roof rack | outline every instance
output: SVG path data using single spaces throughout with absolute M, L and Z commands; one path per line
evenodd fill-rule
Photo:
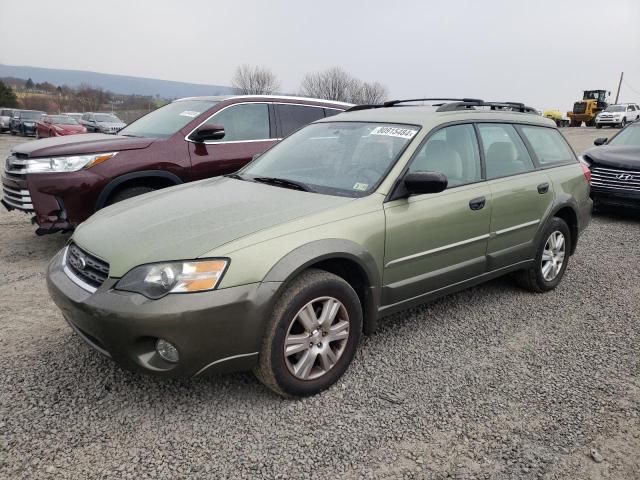
M 405 103 L 424 102 L 431 102 L 431 106 L 438 107 L 435 112 L 442 112 L 462 110 L 473 110 L 477 107 L 488 107 L 492 110 L 504 110 L 515 111 L 523 113 L 537 113 L 536 109 L 519 102 L 486 102 L 480 99 L 466 98 L 459 99 L 447 98 L 419 98 L 415 99 L 395 100 L 385 102 L 381 104 L 359 105 L 353 106 L 346 112 L 372 109 L 393 107 L 396 106 L 406 106 Z M 443 102 L 441 103 L 433 103 L 435 102 Z

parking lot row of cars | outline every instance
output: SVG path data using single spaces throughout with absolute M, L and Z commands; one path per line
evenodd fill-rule
M 184 98 L 154 111 L 112 135 L 95 134 L 26 143 L 15 148 L 7 160 L 3 180 L 3 203 L 8 209 L 34 213 L 40 234 L 75 229 L 72 239 L 51 261 L 48 274 L 49 291 L 72 328 L 93 348 L 128 368 L 167 376 L 195 376 L 212 372 L 252 369 L 264 384 L 284 396 L 312 395 L 335 383 L 353 360 L 362 332 L 374 331 L 378 318 L 507 273 L 514 273 L 523 287 L 540 293 L 555 288 L 561 280 L 581 234 L 589 222 L 594 192 L 602 202 L 633 202 L 640 199 L 640 167 L 627 159 L 640 145 L 640 124 L 632 124 L 579 159 L 550 119 L 542 118 L 525 105 L 468 99 L 426 99 L 359 106 L 306 98 L 266 96 Z
M 63 136 L 91 132 L 115 134 L 127 124 L 119 119 L 116 115 L 108 113 L 66 113 L 54 115 L 49 115 L 42 111 L 32 110 L 25 110 L 2 108 L 0 112 L 0 133 L 7 131 L 13 135 L 26 136 L 35 136 L 39 138 Z

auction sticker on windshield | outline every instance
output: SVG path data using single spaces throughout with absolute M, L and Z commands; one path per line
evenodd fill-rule
M 392 127 L 377 127 L 371 131 L 370 135 L 377 135 L 397 137 L 401 138 L 410 139 L 414 137 L 418 130 L 408 128 Z
M 194 118 L 200 115 L 201 112 L 191 111 L 184 111 L 179 114 L 181 116 L 185 116 Z

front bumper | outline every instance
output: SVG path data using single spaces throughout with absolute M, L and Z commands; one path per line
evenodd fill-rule
M 251 369 L 256 363 L 273 298 L 281 284 L 277 282 L 257 283 L 208 292 L 185 294 L 171 294 L 158 300 L 150 300 L 142 295 L 113 289 L 117 279 L 109 279 L 94 293 L 90 293 L 73 282 L 63 270 L 62 259 L 63 250 L 54 257 L 48 267 L 47 282 L 50 295 L 71 327 L 91 346 L 127 369 L 174 377 L 189 377 L 212 372 L 225 372 Z M 178 363 L 167 362 L 155 352 L 155 343 L 158 338 L 166 339 L 178 348 L 180 359 Z
M 622 121 L 622 119 L 606 118 L 597 118 L 596 120 L 596 124 L 599 125 L 619 125 Z
M 35 214 L 35 221 L 39 226 L 38 233 L 51 233 L 59 231 L 72 230 L 94 212 L 99 193 L 108 182 L 108 179 L 87 170 L 83 170 L 76 172 L 47 173 L 14 175 L 2 174 L 3 205 L 9 210 L 16 210 Z
M 591 197 L 596 204 L 602 204 L 629 208 L 640 209 L 640 192 L 632 192 L 620 190 L 616 190 L 604 188 L 600 188 L 592 186 L 591 189 Z

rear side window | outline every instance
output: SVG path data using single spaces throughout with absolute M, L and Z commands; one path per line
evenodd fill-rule
M 534 165 L 522 140 L 512 125 L 508 124 L 479 124 L 478 126 L 483 146 L 486 168 L 486 173 L 487 179 L 491 179 L 514 175 L 534 170 Z
M 280 135 L 283 137 L 287 136 L 299 128 L 321 118 L 324 118 L 323 108 L 298 105 L 277 104 L 275 105 L 276 113 L 280 122 Z
M 557 130 L 551 128 L 528 126 L 521 126 L 520 130 L 531 146 L 540 164 L 544 166 L 570 162 L 575 160 L 574 154 L 561 135 Z
M 248 103 L 233 105 L 222 110 L 209 119 L 206 124 L 219 124 L 223 126 L 225 131 L 223 142 L 236 141 L 269 140 L 270 135 L 268 105 L 265 103 Z
M 325 117 L 330 117 L 338 114 L 343 112 L 343 110 L 328 108 L 326 108 L 324 109 Z

